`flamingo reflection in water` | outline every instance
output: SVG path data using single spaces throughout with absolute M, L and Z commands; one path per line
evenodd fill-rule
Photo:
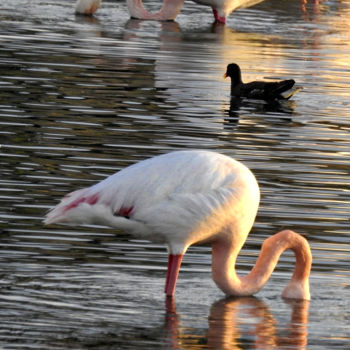
M 181 317 L 176 311 L 174 299 L 168 299 L 166 307 L 167 311 L 165 317 L 165 337 L 170 349 L 191 349 L 195 338 L 197 342 L 205 344 L 205 349 L 236 350 L 242 349 L 244 344 L 251 349 L 271 349 L 291 348 L 295 350 L 305 350 L 307 346 L 307 333 L 309 301 L 303 300 L 290 300 L 284 302 L 291 308 L 291 316 L 289 322 L 285 326 L 286 320 L 278 323 L 265 303 L 260 299 L 253 297 L 231 297 L 217 301 L 212 305 L 208 319 L 209 326 L 205 336 L 195 334 L 199 331 L 189 325 L 182 324 Z

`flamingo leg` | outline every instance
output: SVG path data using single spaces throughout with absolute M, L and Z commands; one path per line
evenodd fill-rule
M 175 254 L 169 254 L 168 261 L 168 266 L 166 278 L 165 288 L 165 292 L 167 296 L 173 296 L 175 292 L 176 284 L 181 264 L 183 256 L 182 254 L 173 255 Z

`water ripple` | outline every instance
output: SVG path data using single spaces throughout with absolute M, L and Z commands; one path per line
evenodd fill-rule
M 129 20 L 125 3 L 104 2 L 96 17 L 88 19 L 75 17 L 70 2 L 2 0 L 0 7 L 0 96 L 0 230 L 1 234 L 0 269 L 1 342 L 5 348 L 65 349 L 70 348 L 166 349 L 257 348 L 256 339 L 263 340 L 261 348 L 271 349 L 287 343 L 290 349 L 312 349 L 347 348 L 349 315 L 346 302 L 349 298 L 349 177 L 350 143 L 348 58 L 350 54 L 348 23 L 350 12 L 349 1 L 306 2 L 270 0 L 231 15 L 226 26 L 212 25 L 211 9 L 188 2 L 175 23 Z M 177 289 L 177 306 L 165 303 L 162 292 L 167 261 L 166 247 L 130 237 L 121 232 L 100 226 L 42 226 L 42 216 L 68 192 L 92 184 L 137 161 L 172 150 L 194 148 L 216 150 L 242 161 L 254 171 L 261 187 L 262 198 L 257 220 L 237 262 L 239 273 L 248 273 L 258 256 L 262 241 L 278 230 L 290 228 L 303 234 L 310 242 L 313 254 L 311 282 L 312 300 L 310 305 L 288 303 L 277 298 L 290 277 L 295 260 L 291 253 L 284 254 L 271 280 L 256 299 L 225 300 L 211 279 L 211 251 L 208 245 L 191 247 L 185 257 Z M 238 107 L 229 103 L 229 84 L 222 76 L 229 61 L 241 64 L 244 80 L 294 78 L 304 89 L 291 100 L 274 106 L 257 101 L 243 101 Z M 146 5 L 154 9 L 160 5 L 152 0 Z

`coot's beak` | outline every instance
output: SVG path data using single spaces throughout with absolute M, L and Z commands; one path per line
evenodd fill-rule
M 228 72 L 224 73 L 223 77 L 224 79 L 228 77 L 227 73 Z

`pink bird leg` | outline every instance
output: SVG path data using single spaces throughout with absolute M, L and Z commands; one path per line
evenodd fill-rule
M 176 284 L 181 264 L 183 256 L 182 254 L 173 255 L 175 254 L 169 254 L 168 261 L 168 266 L 166 278 L 165 288 L 165 292 L 167 296 L 173 296 L 175 292 Z

